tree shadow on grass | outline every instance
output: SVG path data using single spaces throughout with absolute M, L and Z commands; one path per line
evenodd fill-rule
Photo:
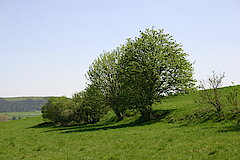
M 240 124 L 235 124 L 237 125 L 227 126 L 217 131 L 220 132 L 240 132 Z
M 95 127 L 107 125 L 113 124 L 117 122 L 117 117 L 112 117 L 110 118 L 106 121 L 103 123 L 87 124 L 74 124 L 66 126 L 56 125 L 55 123 L 51 122 L 44 122 L 39 124 L 35 126 L 29 127 L 30 128 L 49 128 L 49 129 L 51 128 L 52 130 L 49 130 L 45 132 L 56 131 L 64 130 L 73 129 L 82 128 L 91 127 Z
M 44 132 L 59 131 L 61 131 L 75 129 L 85 128 L 92 127 L 97 127 L 107 125 L 111 124 L 110 123 L 109 121 L 109 123 L 93 124 L 77 124 L 66 126 L 61 126 L 57 125 L 52 122 L 46 122 L 42 123 L 32 127 L 28 127 L 31 128 L 44 128 L 51 129 Z
M 69 133 L 84 132 L 97 131 L 102 130 L 117 129 L 130 127 L 134 127 L 148 125 L 158 122 L 159 122 L 172 112 L 175 109 L 169 109 L 167 110 L 158 110 L 154 111 L 155 117 L 155 119 L 154 120 L 148 121 L 144 120 L 142 117 L 137 118 L 136 120 L 128 123 L 126 123 L 119 121 L 118 123 L 113 119 L 104 123 L 98 124 L 79 125 L 69 126 L 65 127 L 61 126 L 54 126 L 54 124 L 48 122 L 42 123 L 32 127 L 30 128 L 49 128 L 51 129 L 44 132 L 48 132 L 61 131 L 60 133 Z
M 45 123 L 41 123 L 35 126 L 31 127 L 28 128 L 41 128 L 54 127 L 54 123 L 52 122 L 43 122 Z

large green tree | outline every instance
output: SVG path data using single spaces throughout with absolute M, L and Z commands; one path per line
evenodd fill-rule
M 187 59 L 187 54 L 183 51 L 182 46 L 178 43 L 168 34 L 164 34 L 162 29 L 156 30 L 152 29 L 147 29 L 143 32 L 140 32 L 140 36 L 133 39 L 128 39 L 126 43 L 115 50 L 101 54 L 91 65 L 88 72 L 88 77 L 92 85 L 93 85 L 99 88 L 104 98 L 105 103 L 111 107 L 119 118 L 122 119 L 126 110 L 131 109 L 137 110 L 147 119 L 154 118 L 152 112 L 151 106 L 158 97 L 186 92 L 194 86 L 192 62 L 191 64 Z
M 129 106 L 131 109 L 135 109 L 139 110 L 142 115 L 147 119 L 153 118 L 152 110 L 151 106 L 158 97 L 163 96 L 185 92 L 194 87 L 193 72 L 192 64 L 186 59 L 187 55 L 183 50 L 181 45 L 174 40 L 169 34 L 164 34 L 162 29 L 157 30 L 151 29 L 147 29 L 143 32 L 140 32 L 140 36 L 133 39 L 128 39 L 126 44 L 122 46 L 121 51 L 121 56 L 118 63 L 118 81 L 121 85 L 122 94 L 120 94 L 121 103 L 125 106 Z
M 93 86 L 99 88 L 103 96 L 103 99 L 106 105 L 113 109 L 113 110 L 120 120 L 121 119 L 123 118 L 125 109 L 124 108 L 119 101 L 120 83 L 119 85 L 117 71 L 119 59 L 120 59 L 121 53 L 119 48 L 117 48 L 117 49 L 110 52 L 105 52 L 103 53 L 90 65 L 89 70 L 87 73 L 88 74 L 88 78 Z

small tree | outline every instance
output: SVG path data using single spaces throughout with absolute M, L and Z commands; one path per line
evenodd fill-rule
M 225 73 L 219 74 L 217 75 L 213 70 L 212 75 L 212 76 L 208 78 L 207 82 L 203 81 L 200 82 L 200 86 L 199 87 L 201 91 L 199 92 L 200 96 L 200 98 L 199 102 L 202 104 L 208 104 L 212 106 L 217 113 L 218 111 L 218 113 L 222 111 L 223 104 L 223 100 L 224 101 L 222 92 L 220 91 L 220 87 L 222 87 L 223 81 L 223 80 L 225 77 Z

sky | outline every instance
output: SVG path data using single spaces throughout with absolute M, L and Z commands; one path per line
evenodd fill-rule
M 212 72 L 221 73 L 225 72 L 226 77 L 224 81 L 225 87 L 231 83 L 240 84 L 240 0 L 0 0 L 0 97 L 29 96 L 66 96 L 71 97 L 71 95 L 84 89 L 87 82 L 85 75 L 89 66 L 102 52 L 111 50 L 125 43 L 127 38 L 133 38 L 139 35 L 139 31 L 143 31 L 147 28 L 155 27 L 155 29 L 162 28 L 165 33 L 169 33 L 177 42 L 182 44 L 185 51 L 189 56 L 187 57 L 189 61 L 194 62 L 194 78 L 198 80 L 203 80 L 208 78 Z

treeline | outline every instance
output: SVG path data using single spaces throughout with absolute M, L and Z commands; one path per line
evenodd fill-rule
M 169 34 L 165 34 L 162 29 L 156 30 L 153 28 L 140 32 L 139 36 L 132 39 L 127 39 L 126 43 L 111 51 L 102 53 L 90 66 L 86 76 L 90 82 L 84 91 L 74 94 L 72 98 L 61 97 L 59 98 L 50 98 L 47 104 L 42 109 L 43 117 L 56 123 L 65 125 L 73 123 L 96 123 L 105 114 L 110 110 L 114 111 L 119 120 L 120 120 L 127 116 L 132 111 L 140 113 L 145 120 L 150 120 L 155 118 L 151 105 L 162 97 L 170 95 L 186 93 L 193 89 L 195 85 L 195 81 L 193 78 L 193 70 L 192 63 L 187 60 L 187 54 L 182 50 L 182 45 L 176 42 Z
M 22 97 L 18 98 L 0 98 L 0 112 L 20 112 L 37 111 L 35 110 L 40 111 L 42 107 L 42 106 L 46 104 L 48 98 L 40 97 Z

